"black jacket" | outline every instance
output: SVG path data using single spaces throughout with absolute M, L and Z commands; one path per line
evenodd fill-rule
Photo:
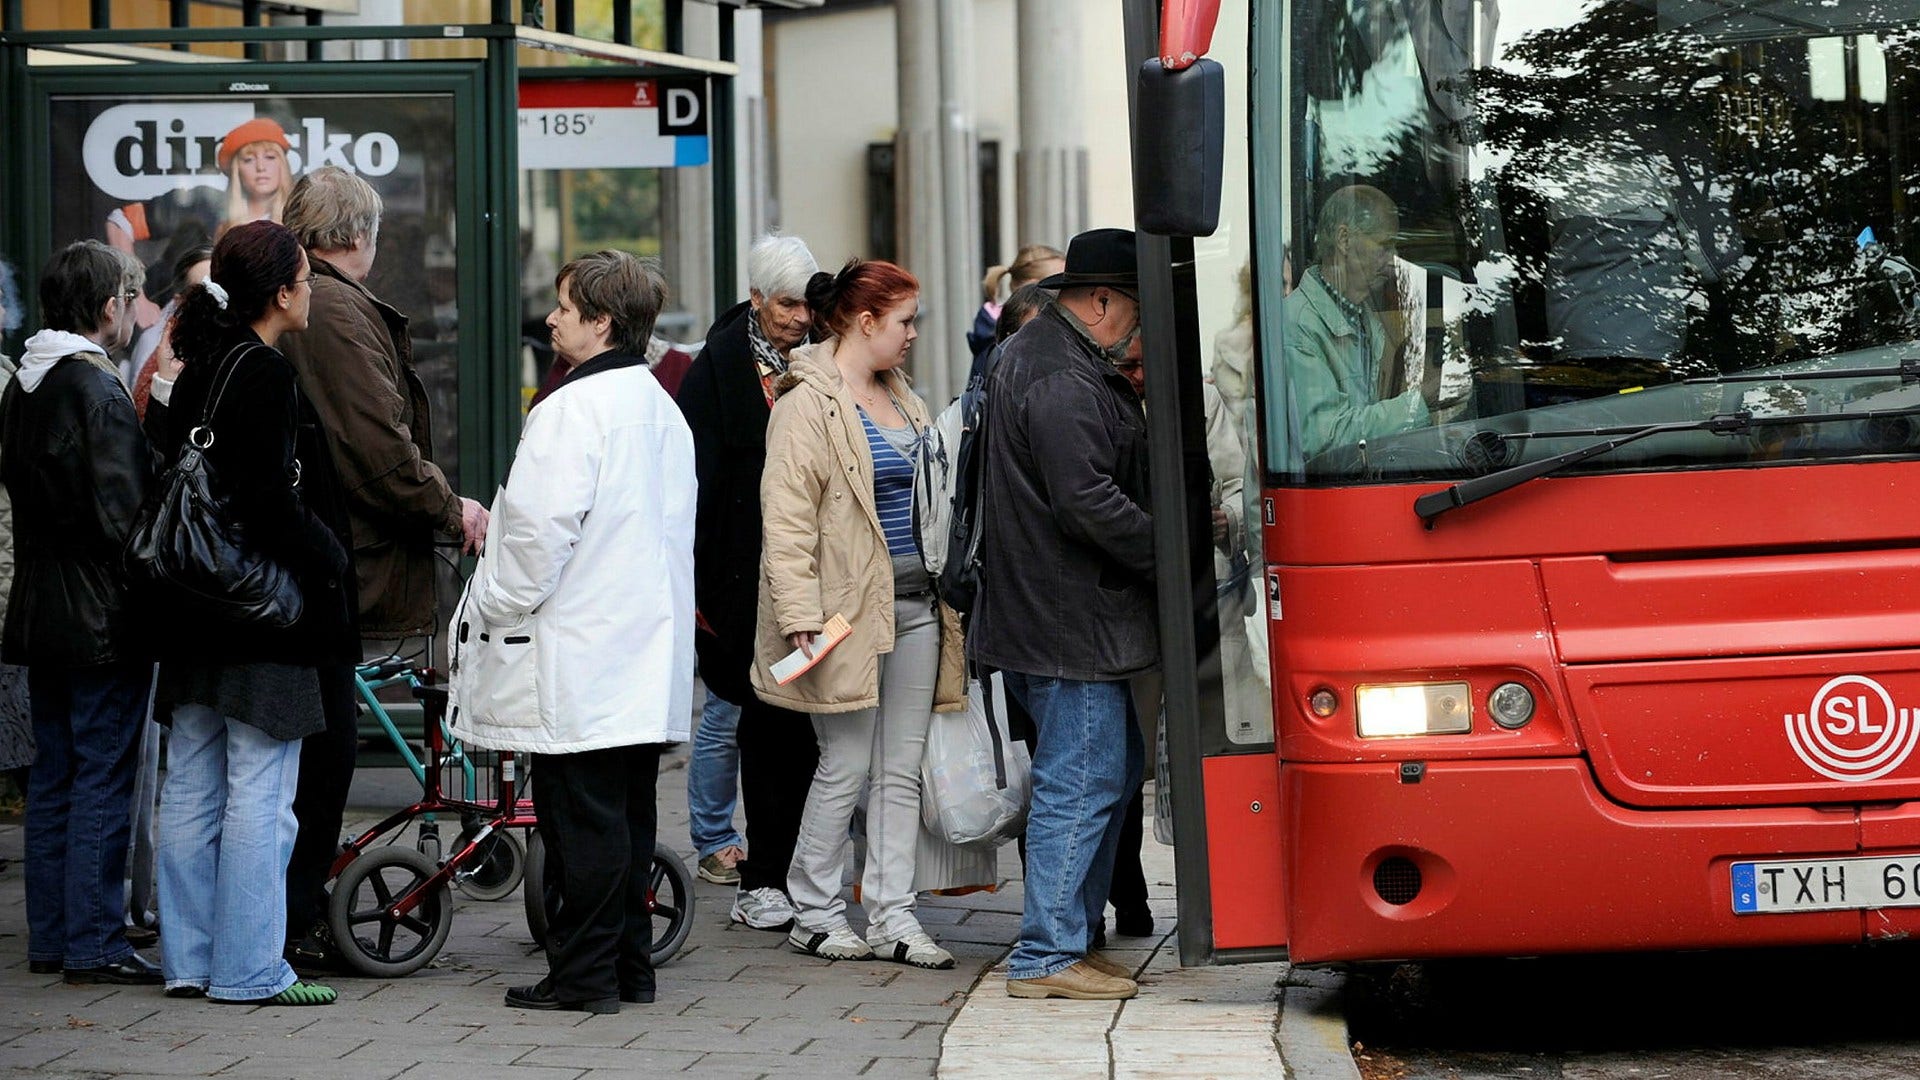
M 762 546 L 760 484 L 766 457 L 766 427 L 770 413 L 748 337 L 747 320 L 754 317 L 750 303 L 742 302 L 721 315 L 709 331 L 704 350 L 687 371 L 676 399 L 693 434 L 698 485 L 695 549 L 695 598 L 704 626 L 695 633 L 701 677 L 711 691 L 731 703 L 744 704 L 754 698 L 748 675 L 753 662 L 758 580 Z
M 270 662 L 312 666 L 356 663 L 360 658 L 350 558 L 342 539 L 351 535 L 341 483 L 314 408 L 298 387 L 295 370 L 285 356 L 244 329 L 228 346 L 249 342 L 254 346 L 242 353 L 210 423 L 214 441 L 205 455 L 237 521 L 261 551 L 290 570 L 302 588 L 303 616 L 289 627 L 273 630 L 189 618 L 179 612 L 155 612 L 161 635 L 161 658 L 207 664 Z M 189 430 L 200 422 L 224 354 L 188 364 L 178 378 L 167 406 L 150 405 L 146 426 L 167 462 L 175 460 Z
M 975 660 L 988 666 L 1034 675 L 1089 681 L 1119 680 L 1153 669 L 1159 664 L 1153 585 L 1154 558 L 1148 495 L 1147 432 L 1144 411 L 1129 384 L 1069 321 L 1064 309 L 1051 305 L 1007 342 L 987 381 L 981 590 L 968 639 Z
M 16 566 L 0 649 L 0 657 L 12 664 L 76 667 L 142 659 L 146 655 L 122 566 L 124 543 L 152 483 L 154 460 L 129 394 L 115 375 L 77 354 L 57 361 L 32 393 L 25 391 L 17 377 L 0 397 L 0 478 L 11 496 L 15 526 Z

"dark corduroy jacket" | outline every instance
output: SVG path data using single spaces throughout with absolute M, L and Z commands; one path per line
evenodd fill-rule
M 981 588 L 968 638 L 971 655 L 981 664 L 1028 674 L 1085 681 L 1119 680 L 1156 668 L 1159 660 L 1153 588 L 1154 556 L 1148 497 L 1147 428 L 1140 401 L 1125 379 L 1068 320 L 1071 316 L 1056 303 L 1008 340 L 987 381 Z

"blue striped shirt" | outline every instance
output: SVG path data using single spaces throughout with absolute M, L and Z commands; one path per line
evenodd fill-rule
M 879 520 L 887 539 L 889 554 L 895 557 L 919 556 L 912 525 L 914 466 L 894 441 L 909 445 L 914 436 L 910 427 L 882 430 L 862 408 L 860 413 L 874 467 L 874 491 Z

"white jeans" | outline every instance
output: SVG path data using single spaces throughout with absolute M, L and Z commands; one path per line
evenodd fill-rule
M 895 650 L 880 657 L 879 706 L 855 712 L 812 716 L 821 754 L 804 810 L 787 884 L 799 928 L 812 932 L 829 931 L 845 922 L 841 885 L 849 847 L 848 829 L 864 785 L 872 783 L 866 819 L 867 853 L 860 894 L 869 919 L 869 938 L 895 938 L 919 927 L 913 914 L 915 855 L 921 816 L 921 764 L 930 723 L 940 654 L 940 624 L 930 595 L 896 600 Z

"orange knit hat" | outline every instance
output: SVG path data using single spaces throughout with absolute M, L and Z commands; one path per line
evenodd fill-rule
M 254 143 L 268 142 L 277 144 L 285 151 L 291 151 L 290 142 L 281 125 L 267 117 L 256 117 L 240 124 L 225 135 L 221 142 L 217 155 L 217 166 L 223 173 L 228 170 L 235 155 L 243 148 Z

